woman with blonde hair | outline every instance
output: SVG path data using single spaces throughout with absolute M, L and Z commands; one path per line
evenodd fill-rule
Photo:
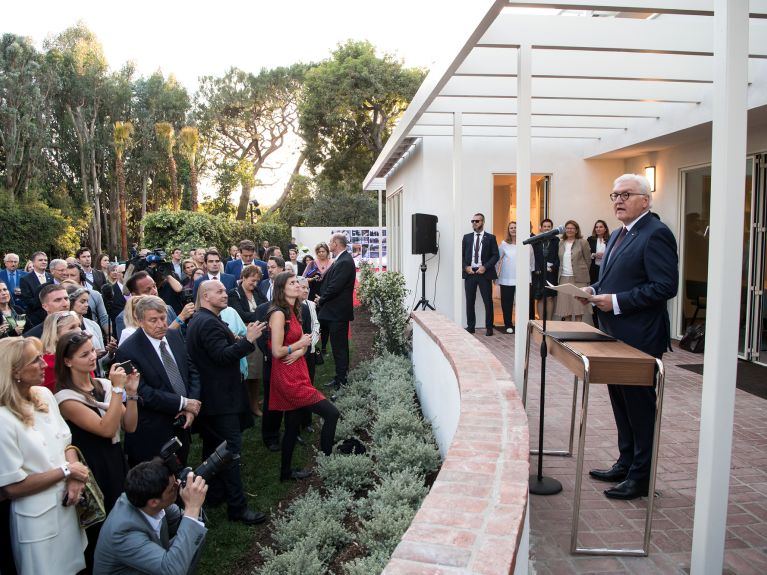
M 56 346 L 59 338 L 70 332 L 81 330 L 80 318 L 77 314 L 71 311 L 64 311 L 62 312 L 56 312 L 47 316 L 43 326 L 43 332 L 41 337 L 43 349 L 43 358 L 46 363 L 43 386 L 54 392 L 56 383 L 55 374 L 55 356 Z
M 134 295 L 127 299 L 124 309 L 124 316 L 125 328 L 121 331 L 118 346 L 120 345 L 140 327 L 138 318 L 137 318 L 135 310 L 138 303 L 144 296 L 140 295 Z
M 86 542 L 74 505 L 80 500 L 89 469 L 78 461 L 77 453 L 71 447 L 71 433 L 60 413 L 55 399 L 49 390 L 41 386 L 44 374 L 41 342 L 36 338 L 15 337 L 0 340 L 0 490 L 10 501 L 11 547 L 17 570 L 21 575 L 74 574 L 85 568 L 84 551 Z

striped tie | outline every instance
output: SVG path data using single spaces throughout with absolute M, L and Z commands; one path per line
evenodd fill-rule
M 172 387 L 174 391 L 181 396 L 186 396 L 186 387 L 178 367 L 175 362 L 168 349 L 165 341 L 161 341 L 160 348 L 161 358 Z

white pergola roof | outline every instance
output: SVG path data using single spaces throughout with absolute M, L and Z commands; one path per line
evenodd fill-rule
M 375 178 L 386 177 L 408 151 L 414 138 L 429 136 L 453 136 L 453 114 L 462 114 L 462 137 L 517 137 L 518 51 L 521 45 L 531 47 L 532 139 L 560 139 L 564 145 L 577 145 L 585 158 L 627 156 L 665 147 L 686 130 L 712 121 L 714 31 L 713 0 L 647 0 L 590 2 L 583 0 L 565 2 L 498 0 L 489 3 L 487 12 L 452 58 L 431 71 L 364 181 L 367 190 Z M 750 0 L 748 107 L 752 114 L 767 115 L 767 0 Z

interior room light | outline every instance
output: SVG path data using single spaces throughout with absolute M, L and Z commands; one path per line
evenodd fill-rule
M 646 166 L 644 169 L 645 173 L 645 177 L 646 177 L 650 184 L 650 192 L 656 192 L 656 168 L 653 164 L 653 166 Z

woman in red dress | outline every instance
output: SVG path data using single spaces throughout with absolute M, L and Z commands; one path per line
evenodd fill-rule
M 320 441 L 321 449 L 326 455 L 330 455 L 335 441 L 335 431 L 339 413 L 334 404 L 329 401 L 312 385 L 304 356 L 311 347 L 311 334 L 302 334 L 301 307 L 298 298 L 301 289 L 295 275 L 290 272 L 283 272 L 274 277 L 273 292 L 273 302 L 268 313 L 272 362 L 270 386 L 269 410 L 285 411 L 285 430 L 282 443 L 282 453 L 280 481 L 302 479 L 311 475 L 310 471 L 291 469 L 291 462 L 302 418 L 307 411 L 318 414 L 324 421 Z

